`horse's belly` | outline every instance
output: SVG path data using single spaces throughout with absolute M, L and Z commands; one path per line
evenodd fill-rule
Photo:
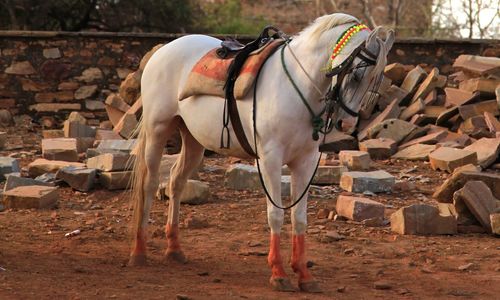
M 235 135 L 230 122 L 228 127 L 230 134 L 230 148 L 221 148 L 221 137 L 223 130 L 223 121 L 224 99 L 211 96 L 196 96 L 180 101 L 179 108 L 180 115 L 189 131 L 197 141 L 207 149 L 225 155 L 246 158 L 250 157 L 240 146 Z M 251 115 L 247 112 L 251 112 L 251 99 L 242 101 L 238 101 L 238 109 L 240 113 L 240 117 L 248 139 L 251 146 L 253 146 L 253 130 L 251 130 Z M 227 136 L 224 132 L 224 145 L 227 141 Z

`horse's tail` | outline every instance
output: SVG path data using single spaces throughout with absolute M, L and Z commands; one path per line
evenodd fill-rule
M 135 135 L 137 135 L 137 142 L 135 152 L 135 161 L 130 185 L 132 189 L 131 194 L 131 205 L 133 209 L 132 222 L 132 228 L 131 226 L 134 241 L 143 221 L 144 213 L 144 183 L 147 171 L 145 160 L 146 131 L 144 125 L 142 116 L 135 130 Z

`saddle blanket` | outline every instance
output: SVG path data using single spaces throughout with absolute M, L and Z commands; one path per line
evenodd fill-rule
M 216 52 L 218 47 L 209 51 L 194 65 L 182 90 L 179 96 L 179 101 L 194 95 L 211 95 L 225 98 L 224 86 L 226 82 L 228 70 L 230 65 L 234 59 L 234 55 L 228 58 L 222 59 L 217 56 Z M 245 62 L 235 83 L 234 92 L 235 99 L 243 99 L 253 86 L 257 73 L 262 66 L 266 59 L 273 51 L 276 48 L 282 44 L 284 40 L 274 40 L 261 48 L 252 52 Z

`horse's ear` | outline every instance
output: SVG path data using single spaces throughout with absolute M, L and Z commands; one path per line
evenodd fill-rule
M 367 48 L 374 43 L 376 43 L 376 39 L 378 36 L 381 29 L 381 28 L 382 27 L 378 26 L 370 32 L 370 36 L 369 34 L 367 41 L 366 39 L 366 45 L 365 45 Z
M 388 29 L 386 35 L 387 35 L 384 44 L 385 42 L 385 46 L 387 53 L 391 49 L 394 43 L 395 39 L 395 33 L 393 29 Z

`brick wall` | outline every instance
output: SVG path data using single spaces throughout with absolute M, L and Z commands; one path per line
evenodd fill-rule
M 72 110 L 82 111 L 92 125 L 98 125 L 99 121 L 108 119 L 104 110 L 103 102 L 108 94 L 118 91 L 121 82 L 128 73 L 136 70 L 143 55 L 155 45 L 173 40 L 180 35 L 170 34 L 87 33 L 28 32 L 0 32 L 0 108 L 9 109 L 13 114 L 24 113 L 32 115 L 36 120 L 48 125 L 52 123 L 57 124 Z M 410 64 L 424 63 L 441 67 L 445 73 L 451 70 L 449 66 L 458 55 L 463 53 L 480 54 L 487 52 L 499 54 L 500 44 L 498 40 L 454 41 L 420 40 L 398 40 L 390 55 L 390 60 Z M 250 37 L 238 37 L 243 41 L 248 41 Z

